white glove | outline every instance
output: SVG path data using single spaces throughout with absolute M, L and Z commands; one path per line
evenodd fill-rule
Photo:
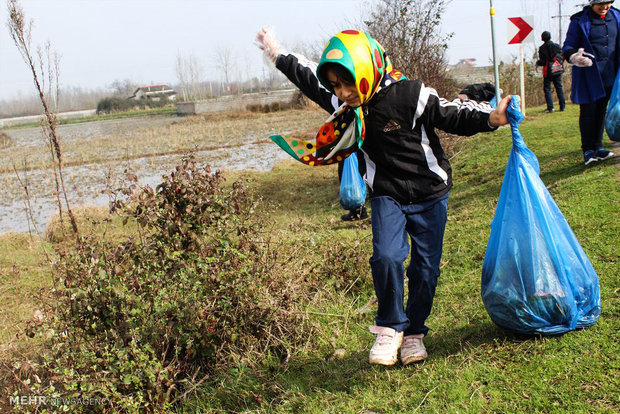
M 594 57 L 592 54 L 586 53 L 584 52 L 584 48 L 578 48 L 578 52 L 574 53 L 570 56 L 569 61 L 574 65 L 580 67 L 587 67 L 592 66 Z
M 278 55 L 282 53 L 283 49 L 277 40 L 276 41 L 275 34 L 273 28 L 267 27 L 262 27 L 257 33 L 255 44 L 264 52 L 265 59 L 274 64 L 276 60 Z

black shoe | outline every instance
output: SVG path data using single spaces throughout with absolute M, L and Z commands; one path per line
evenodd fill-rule
M 364 206 L 362 206 L 360 210 L 359 217 L 360 220 L 364 220 L 364 219 L 368 218 L 368 215 L 366 210 Z
M 368 215 L 366 210 L 364 206 L 361 206 L 361 207 L 357 209 L 351 210 L 347 213 L 342 215 L 341 218 L 342 221 L 355 221 L 362 220 L 368 218 Z
M 559 108 L 561 109 L 558 111 L 563 112 L 565 111 L 565 108 Z
M 355 210 L 351 210 L 347 213 L 342 215 L 341 218 L 342 221 L 351 221 L 358 220 L 357 211 Z

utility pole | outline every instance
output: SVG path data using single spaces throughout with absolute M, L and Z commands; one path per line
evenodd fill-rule
M 556 16 L 551 16 L 551 18 L 558 18 L 559 20 L 559 34 L 558 41 L 557 43 L 561 46 L 563 46 L 562 43 L 563 42 L 562 37 L 562 17 L 570 17 L 570 15 L 562 15 L 562 0 L 558 0 L 558 15 Z
M 490 15 L 491 27 L 492 47 L 494 68 L 495 90 L 496 102 L 498 105 L 501 99 L 499 81 L 498 63 L 497 61 L 496 52 L 495 31 L 494 24 L 495 10 L 493 6 L 493 0 L 489 0 L 490 2 Z

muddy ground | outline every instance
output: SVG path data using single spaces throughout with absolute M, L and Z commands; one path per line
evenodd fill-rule
M 243 115 L 231 120 L 223 116 L 221 120 L 196 117 L 184 118 L 169 116 L 108 120 L 58 126 L 58 131 L 67 154 L 67 164 L 64 173 L 72 207 L 91 205 L 104 206 L 110 201 L 102 190 L 116 187 L 126 171 L 138 176 L 139 183 L 155 186 L 179 161 L 183 154 L 192 151 L 200 161 L 216 169 L 231 170 L 245 170 L 250 169 L 267 171 L 288 155 L 267 139 L 270 133 L 298 131 L 319 124 L 324 115 L 315 111 L 293 111 L 292 114 L 267 114 Z M 31 207 L 38 229 L 42 231 L 57 209 L 55 199 L 55 184 L 51 168 L 42 165 L 46 142 L 40 127 L 3 129 L 11 140 L 11 145 L 0 148 L 0 159 L 3 169 L 0 173 L 0 232 L 28 232 L 33 226 L 28 220 L 26 193 L 13 168 L 17 170 L 22 182 L 27 183 Z M 218 130 L 218 137 L 214 138 L 201 130 L 206 121 L 209 130 Z M 212 125 L 224 125 L 225 134 Z M 169 141 L 183 141 L 182 145 L 174 145 Z

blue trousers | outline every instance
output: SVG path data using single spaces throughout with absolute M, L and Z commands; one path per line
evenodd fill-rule
M 406 335 L 428 333 L 425 322 L 431 310 L 439 273 L 443 239 L 447 215 L 448 194 L 439 198 L 428 202 L 403 205 L 388 196 L 373 197 L 371 201 L 372 215 L 373 253 L 370 261 L 375 291 L 378 301 L 378 311 L 375 321 L 378 326 L 389 327 L 399 331 L 404 331 Z M 407 269 L 408 285 L 408 298 L 404 308 L 404 263 L 409 253 L 409 240 L 411 240 L 411 259 Z
M 551 87 L 552 82 L 555 88 L 559 103 L 560 110 L 564 110 L 565 106 L 565 99 L 562 84 L 562 75 L 556 75 L 554 76 L 549 76 L 543 79 L 543 88 L 548 111 L 554 109 Z

